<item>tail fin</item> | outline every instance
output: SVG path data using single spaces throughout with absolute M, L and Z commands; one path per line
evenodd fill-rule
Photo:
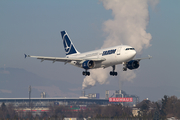
M 63 43 L 66 54 L 67 55 L 79 53 L 76 49 L 71 40 L 66 31 L 61 31 L 61 35 L 63 40 Z

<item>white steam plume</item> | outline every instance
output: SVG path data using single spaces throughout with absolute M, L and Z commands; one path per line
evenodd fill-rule
M 158 2 L 158 0 L 100 0 L 103 4 L 106 10 L 112 10 L 113 19 L 108 20 L 103 23 L 103 30 L 104 32 L 107 36 L 102 47 L 103 48 L 124 44 L 129 45 L 134 47 L 139 54 L 143 49 L 150 47 L 150 41 L 152 38 L 151 34 L 146 32 L 146 28 L 149 22 L 148 2 L 154 8 Z M 108 83 L 107 78 L 108 80 L 109 72 L 113 69 L 111 68 L 107 69 L 102 69 L 90 70 L 91 74 L 90 76 L 85 77 L 85 78 L 82 85 L 82 89 L 84 89 L 89 88 L 93 86 L 98 82 L 101 84 Z M 122 67 L 118 69 L 116 66 L 116 71 L 118 71 L 120 80 L 122 81 L 125 80 L 132 81 L 136 76 L 137 75 L 133 71 L 129 71 L 129 70 L 125 72 L 122 71 Z

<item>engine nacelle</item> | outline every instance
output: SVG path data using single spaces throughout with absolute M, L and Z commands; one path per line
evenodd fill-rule
M 137 69 L 139 66 L 139 61 L 135 60 L 132 60 L 127 63 L 127 68 L 131 70 L 133 69 Z
M 82 64 L 82 68 L 86 69 L 90 69 L 94 68 L 95 64 L 94 61 L 90 60 L 86 60 L 88 61 L 84 61 Z

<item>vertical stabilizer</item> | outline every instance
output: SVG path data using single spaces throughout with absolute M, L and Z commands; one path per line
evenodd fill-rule
M 61 31 L 61 35 L 63 40 L 63 43 L 66 55 L 69 55 L 79 53 L 76 49 L 71 40 L 66 31 Z

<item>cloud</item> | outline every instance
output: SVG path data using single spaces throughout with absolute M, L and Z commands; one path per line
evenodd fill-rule
M 79 87 L 78 88 L 74 88 L 68 89 L 71 91 L 79 91 L 83 88 Z
M 54 86 L 33 86 L 32 88 L 36 89 L 40 92 L 46 92 L 46 94 L 50 97 L 66 97 L 77 96 L 78 98 L 79 95 L 69 92 L 64 92 L 59 89 L 59 87 L 57 87 L 53 85 Z
M 10 72 L 5 70 L 0 70 L 0 74 L 10 74 Z
M 149 22 L 149 17 L 148 4 L 149 2 L 151 6 L 156 6 L 158 3 L 158 1 L 152 0 L 100 0 L 103 4 L 104 8 L 107 10 L 111 10 L 112 12 L 113 19 L 109 19 L 103 23 L 102 31 L 103 29 L 105 36 L 106 34 L 106 39 L 103 44 L 102 48 L 105 48 L 122 44 L 129 45 L 135 48 L 138 53 L 141 53 L 143 49 L 145 49 L 151 46 L 150 42 L 152 38 L 151 34 L 146 32 L 146 29 Z M 86 89 L 91 87 L 95 85 L 97 81 L 101 84 L 108 83 L 107 78 L 109 77 L 109 73 L 112 69 L 97 69 L 93 70 L 90 70 L 91 74 L 90 76 L 85 77 L 83 82 L 82 85 L 82 89 Z M 132 81 L 136 76 L 135 72 L 129 70 L 125 72 L 122 71 L 122 68 L 117 68 L 116 71 L 118 71 L 119 75 L 119 80 L 122 81 L 129 80 L 127 81 Z
M 99 68 L 101 69 L 91 70 L 90 71 L 91 75 L 86 77 L 85 78 L 82 85 L 82 89 L 86 89 L 90 88 L 96 84 L 96 82 L 100 83 L 101 84 L 108 84 L 108 83 L 107 79 L 109 74 L 107 70 L 105 69 Z M 99 74 L 99 73 L 103 73 L 104 74 Z
M 0 89 L 0 93 L 12 93 L 12 91 L 10 90 Z

